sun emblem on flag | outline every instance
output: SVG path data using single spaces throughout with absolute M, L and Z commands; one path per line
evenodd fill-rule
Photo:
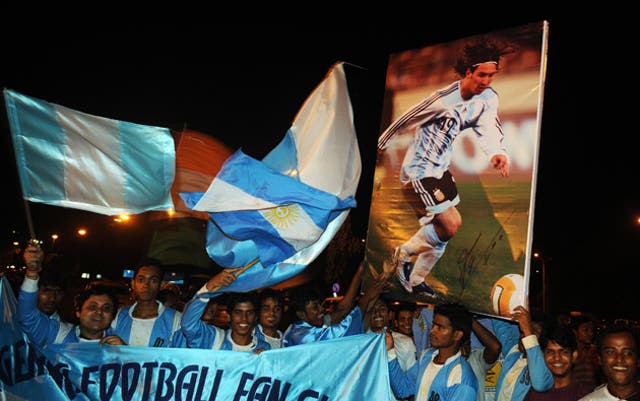
M 263 217 L 267 220 L 274 226 L 280 229 L 285 229 L 292 225 L 299 219 L 300 215 L 300 206 L 296 204 L 281 206 L 270 209 L 264 210 L 262 213 Z

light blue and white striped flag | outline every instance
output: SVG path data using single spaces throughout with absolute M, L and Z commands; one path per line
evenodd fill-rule
M 186 203 L 195 210 L 208 211 L 215 224 L 209 223 L 207 238 L 207 251 L 212 259 L 224 267 L 238 267 L 246 265 L 258 257 L 260 261 L 222 291 L 247 291 L 274 285 L 299 273 L 323 251 L 345 220 L 351 208 L 357 206 L 354 199 L 361 172 L 361 161 L 343 64 L 337 63 L 307 99 L 281 143 L 260 162 L 238 152 L 227 161 L 204 195 L 197 193 L 181 194 Z
M 173 207 L 170 190 L 175 174 L 175 146 L 169 129 L 135 124 L 91 115 L 4 89 L 4 95 L 13 141 L 18 171 L 24 199 L 31 201 L 111 215 L 126 213 L 135 214 L 151 210 L 165 210 Z

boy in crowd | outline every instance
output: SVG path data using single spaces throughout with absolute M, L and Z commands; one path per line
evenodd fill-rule
M 131 281 L 131 288 L 136 301 L 133 305 L 129 305 L 120 309 L 112 324 L 113 331 L 130 345 L 156 347 L 181 347 L 186 345 L 180 329 L 180 324 L 182 316 L 181 312 L 166 306 L 158 299 L 163 273 L 160 261 L 153 259 L 147 259 L 137 268 L 134 276 Z
M 470 365 L 462 355 L 461 350 L 462 344 L 469 340 L 472 323 L 472 316 L 464 306 L 455 303 L 437 305 L 434 311 L 433 326 L 430 332 L 430 343 L 432 348 L 425 350 L 416 363 L 407 371 L 402 370 L 394 352 L 394 340 L 390 333 L 386 334 L 387 349 L 389 350 L 389 371 L 391 386 L 396 397 L 407 397 L 414 394 L 416 400 L 461 401 L 476 401 L 478 384 L 476 377 Z
M 278 329 L 282 318 L 283 312 L 284 302 L 282 293 L 277 290 L 266 288 L 259 293 L 259 302 L 260 306 L 259 313 L 259 321 L 256 330 L 257 335 L 262 336 L 263 339 L 270 344 L 271 349 L 281 348 L 283 340 L 283 333 Z
M 563 325 L 556 325 L 543 331 L 544 334 L 540 336 L 540 345 L 542 349 L 546 365 L 552 373 L 554 381 L 554 385 L 552 389 L 545 392 L 539 392 L 531 388 L 523 400 L 527 401 L 575 401 L 592 391 L 593 387 L 583 382 L 575 380 L 573 376 L 573 364 L 578 355 L 575 335 L 571 329 Z
M 225 269 L 213 276 L 195 295 L 191 301 L 187 303 L 182 319 L 182 330 L 185 336 L 188 347 L 195 348 L 221 350 L 228 350 L 258 354 L 263 351 L 270 349 L 270 345 L 259 336 L 255 335 L 255 330 L 258 319 L 258 303 L 255 293 L 227 293 L 228 299 L 228 310 L 231 318 L 229 330 L 225 330 L 204 322 L 201 318 L 209 300 L 203 294 L 214 291 L 235 281 L 234 269 Z

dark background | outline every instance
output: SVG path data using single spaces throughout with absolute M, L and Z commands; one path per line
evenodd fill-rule
M 639 294 L 636 276 L 640 243 L 638 171 L 637 101 L 630 95 L 637 90 L 636 67 L 619 48 L 635 47 L 632 27 L 619 9 L 565 15 L 552 11 L 508 13 L 509 17 L 479 14 L 481 3 L 452 9 L 408 10 L 373 20 L 358 18 L 337 18 L 330 12 L 317 12 L 318 21 L 302 21 L 300 16 L 268 24 L 230 23 L 224 16 L 213 14 L 165 18 L 130 16 L 124 13 L 110 19 L 102 12 L 71 18 L 33 18 L 30 14 L 14 12 L 5 13 L 0 85 L 28 95 L 102 117 L 177 129 L 187 127 L 213 136 L 260 159 L 281 140 L 303 102 L 335 61 L 341 60 L 364 68 L 349 70 L 349 83 L 363 164 L 361 181 L 357 196 L 358 206 L 352 213 L 354 234 L 364 238 L 366 234 L 377 139 L 383 102 L 386 63 L 388 54 L 543 20 L 550 21 L 548 68 L 545 90 L 536 199 L 533 249 L 543 254 L 549 278 L 550 309 L 555 312 L 583 310 L 611 318 L 640 318 Z M 6 177 L 1 228 L 2 249 L 9 246 L 12 237 L 29 234 L 6 119 L 3 111 L 0 167 Z M 76 247 L 75 253 L 107 263 L 111 260 L 136 260 L 142 245 L 134 227 L 121 228 L 111 225 L 104 228 L 98 244 Z M 101 223 L 105 216 L 30 203 L 33 222 L 39 237 L 47 237 L 52 230 L 72 230 L 76 221 Z

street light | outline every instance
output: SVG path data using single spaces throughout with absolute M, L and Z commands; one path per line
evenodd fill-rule
M 534 252 L 533 257 L 540 260 L 542 273 L 542 309 L 544 313 L 548 313 L 548 287 L 546 267 L 545 260 L 539 252 Z

